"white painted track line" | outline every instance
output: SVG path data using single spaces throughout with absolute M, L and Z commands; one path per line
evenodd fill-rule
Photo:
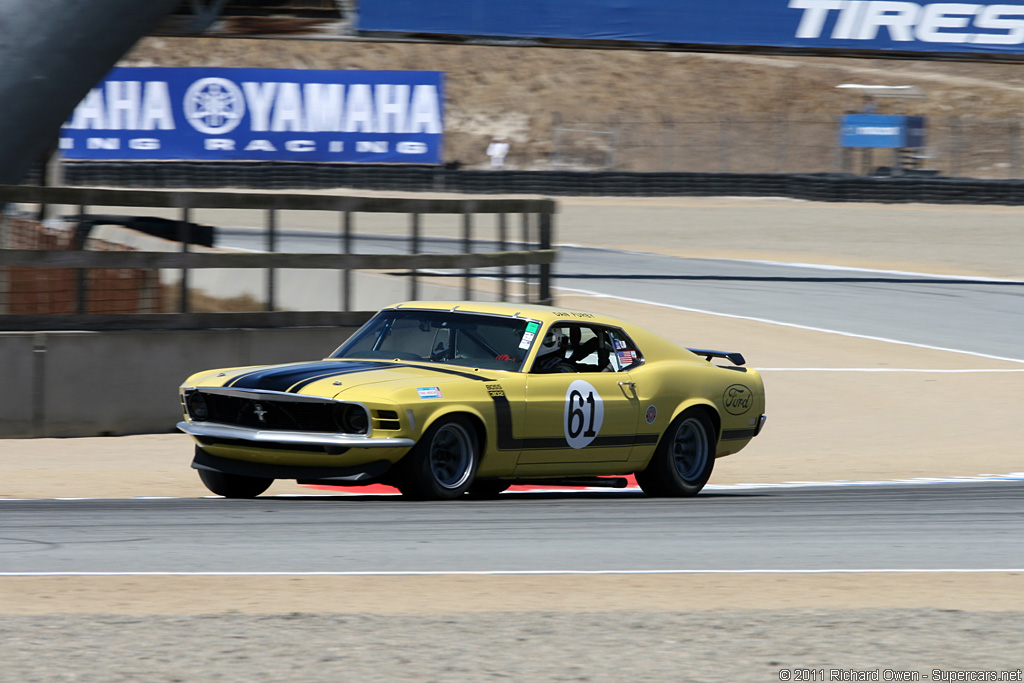
M 162 571 L 140 572 L 0 572 L 0 578 L 25 577 L 171 577 L 193 576 L 200 577 L 270 577 L 274 576 L 295 577 L 454 576 L 527 576 L 568 575 L 767 575 L 854 574 L 959 574 L 1024 573 L 1024 568 L 980 568 L 974 569 L 952 568 L 871 568 L 865 569 L 827 568 L 823 569 L 744 569 L 740 570 L 688 569 L 586 570 L 488 570 L 468 571 L 446 570 L 424 571 L 347 571 L 246 572 L 242 571 L 178 572 Z

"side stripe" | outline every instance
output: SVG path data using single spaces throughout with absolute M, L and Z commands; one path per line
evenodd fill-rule
M 739 429 L 737 430 L 723 430 L 722 433 L 721 440 L 736 440 L 752 438 L 755 436 L 755 429 Z
M 515 438 L 513 434 L 513 423 L 510 405 L 506 395 L 491 395 L 495 409 L 497 428 L 496 441 L 499 450 L 545 450 L 563 448 L 569 448 L 564 435 L 556 437 Z M 619 447 L 624 446 L 657 444 L 660 435 L 610 435 L 597 437 L 586 447 Z

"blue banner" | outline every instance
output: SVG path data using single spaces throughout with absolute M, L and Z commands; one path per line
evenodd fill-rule
M 840 131 L 840 146 L 854 148 L 919 148 L 925 146 L 926 118 L 918 116 L 882 115 L 868 114 L 855 114 L 842 116 Z
M 440 164 L 442 160 L 443 128 L 443 72 L 426 71 L 381 71 L 201 68 L 116 68 L 84 98 L 62 129 L 59 144 L 63 156 L 70 159 L 233 160 Z
M 1013 0 L 996 3 L 905 2 L 896 0 L 730 0 L 724 3 L 705 0 L 502 0 L 361 0 L 358 27 L 362 31 L 473 35 L 503 37 L 633 41 L 697 45 L 756 46 L 793 48 L 951 53 L 955 52 L 1024 53 L 1024 0 Z

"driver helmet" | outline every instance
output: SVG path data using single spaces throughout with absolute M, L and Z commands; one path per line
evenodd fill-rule
M 545 354 L 555 352 L 561 349 L 563 337 L 564 337 L 562 330 L 556 327 L 552 327 L 547 332 L 541 346 L 540 353 Z

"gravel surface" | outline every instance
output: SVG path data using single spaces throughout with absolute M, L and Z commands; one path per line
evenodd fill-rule
M 800 681 L 795 669 L 824 669 L 824 680 L 836 680 L 830 670 L 879 672 L 877 680 L 891 680 L 884 671 L 917 672 L 922 680 L 935 680 L 933 670 L 1018 670 L 1024 663 L 1023 612 L 996 613 L 919 609 L 915 610 L 757 610 L 675 613 L 622 611 L 574 613 L 539 612 L 436 616 L 323 615 L 299 613 L 258 615 L 216 614 L 193 616 L 54 615 L 0 617 L 0 680 L 24 683 L 39 681 L 144 681 L 151 683 L 182 681 L 473 681 L 496 680 L 535 681 L 787 681 L 781 669 Z

